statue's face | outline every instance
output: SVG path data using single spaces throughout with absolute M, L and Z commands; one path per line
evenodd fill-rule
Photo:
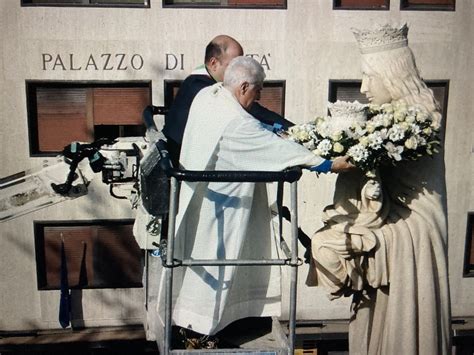
M 362 70 L 363 74 L 361 87 L 360 92 L 366 96 L 369 102 L 375 104 L 379 105 L 391 102 L 392 98 L 390 93 L 385 86 L 381 78 L 373 73 L 365 62 L 363 60 L 362 65 Z

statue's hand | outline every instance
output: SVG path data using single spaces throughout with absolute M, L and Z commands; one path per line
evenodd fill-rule
M 381 195 L 381 186 L 379 182 L 371 179 L 366 183 L 364 191 L 365 196 L 367 199 L 374 200 L 378 199 Z

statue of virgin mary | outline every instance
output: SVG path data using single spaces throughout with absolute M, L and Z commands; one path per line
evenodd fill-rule
M 326 287 L 331 298 L 352 296 L 349 342 L 350 354 L 449 354 L 451 350 L 450 301 L 448 280 L 445 176 L 443 154 L 438 154 L 433 157 L 424 157 L 412 162 L 405 161 L 391 167 L 381 167 L 373 179 L 358 171 L 338 175 L 333 204 L 327 207 L 324 212 L 325 226 L 314 234 L 312 241 L 312 259 L 307 285 Z M 408 27 L 404 25 L 398 28 L 387 25 L 371 30 L 354 30 L 362 56 L 362 79 L 361 92 L 374 104 L 390 103 L 422 106 L 431 114 L 437 124 L 441 125 L 441 114 L 432 92 L 421 79 L 407 41 Z

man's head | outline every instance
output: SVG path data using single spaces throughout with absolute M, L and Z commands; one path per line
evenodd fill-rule
M 243 50 L 240 44 L 236 40 L 229 36 L 225 35 L 220 35 L 216 37 L 207 45 L 205 55 L 205 64 L 211 76 L 218 82 L 223 81 L 224 73 L 230 61 L 235 57 L 243 55 Z
M 255 101 L 260 99 L 260 93 L 262 89 L 265 76 L 263 68 L 254 58 L 240 56 L 233 59 L 229 64 L 225 72 L 224 79 L 224 87 L 231 91 L 243 108 L 247 110 L 250 108 Z

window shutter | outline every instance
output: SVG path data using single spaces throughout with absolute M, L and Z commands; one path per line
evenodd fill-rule
M 37 94 L 38 136 L 39 150 L 43 152 L 48 152 L 61 151 L 63 147 L 69 144 L 73 141 L 90 141 L 91 135 L 87 127 L 86 116 L 86 90 L 83 88 L 45 88 L 37 87 Z
M 95 282 L 98 285 L 103 285 L 110 284 L 118 286 L 123 285 L 141 285 L 141 279 L 142 270 L 141 261 L 141 252 L 133 236 L 133 224 L 127 225 L 111 225 L 97 226 L 97 237 L 96 246 L 94 252 L 94 269 L 96 277 Z
M 410 0 L 406 1 L 408 4 L 409 5 L 437 5 L 450 6 L 454 6 L 455 4 L 455 0 Z
M 276 83 L 264 83 L 264 86 L 261 92 L 261 97 L 259 101 L 260 104 L 268 109 L 277 113 L 282 116 L 284 115 L 284 87 L 282 83 L 274 84 Z
M 44 227 L 44 252 L 45 262 L 46 286 L 49 288 L 60 288 L 61 250 L 61 243 L 64 239 L 65 250 L 67 262 L 68 278 L 69 287 L 87 286 L 87 283 L 91 283 L 94 279 L 93 260 L 92 258 L 94 246 L 94 233 L 90 226 L 73 226 L 61 227 Z
M 386 0 L 336 0 L 335 3 L 335 7 L 350 8 L 367 8 L 371 7 L 376 8 L 387 8 L 388 6 L 388 1 Z
M 146 106 L 150 104 L 149 87 L 141 88 L 94 88 L 93 99 L 94 125 L 142 125 L 142 113 Z
M 60 289 L 61 262 L 61 243 L 64 239 L 65 252 L 67 263 L 69 288 L 94 288 L 141 287 L 142 273 L 141 252 L 133 236 L 133 222 L 113 221 L 83 224 L 77 225 L 39 225 L 35 228 L 36 232 L 36 256 L 38 272 L 38 289 Z
M 347 101 L 351 102 L 356 100 L 362 103 L 368 103 L 368 101 L 366 97 L 361 93 L 360 92 L 360 83 L 358 83 L 354 85 L 340 85 L 336 87 L 336 91 L 335 100 L 332 101 L 336 101 L 338 100 L 342 101 Z
M 228 5 L 231 6 L 284 6 L 285 4 L 285 0 L 228 0 Z

